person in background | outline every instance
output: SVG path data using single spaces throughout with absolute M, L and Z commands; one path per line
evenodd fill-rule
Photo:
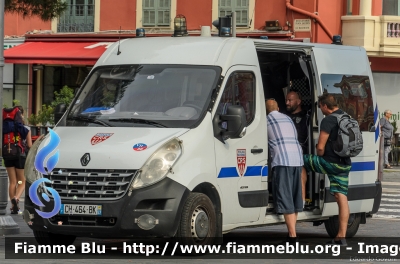
M 384 137 L 384 163 L 385 168 L 389 169 L 393 169 L 390 165 L 388 160 L 388 156 L 391 150 L 391 142 L 393 134 L 393 127 L 389 120 L 392 115 L 392 114 L 391 110 L 385 110 L 384 113 L 384 117 L 381 118 L 380 121 L 381 130 Z
M 296 128 L 299 143 L 300 143 L 303 153 L 303 155 L 308 153 L 308 120 L 307 111 L 303 110 L 301 105 L 302 103 L 301 95 L 295 91 L 290 91 L 286 96 L 286 113 L 292 120 Z M 307 175 L 306 171 L 302 171 L 302 190 L 303 208 L 305 204 Z
M 18 214 L 19 208 L 19 201 L 20 197 L 24 191 L 25 187 L 24 167 L 26 159 L 26 155 L 25 157 L 19 157 L 19 159 L 10 160 L 4 159 L 4 164 L 6 168 L 9 179 L 9 197 L 12 204 L 10 209 L 12 214 Z M 29 131 L 25 139 L 23 139 L 22 144 L 24 148 L 24 152 L 26 153 L 32 145 L 31 132 L 28 126 L 24 125 Z M 23 119 L 24 110 L 22 106 L 16 106 L 20 109 Z
M 308 154 L 304 155 L 304 165 L 306 172 L 313 171 L 320 173 L 327 174 L 330 182 L 330 194 L 334 196 L 338 205 L 339 230 L 335 238 L 326 243 L 330 244 L 343 246 L 347 246 L 346 237 L 347 228 L 349 216 L 349 208 L 347 196 L 348 190 L 348 176 L 352 166 L 351 159 L 347 158 L 341 157 L 334 152 L 332 141 L 333 142 L 337 140 L 339 129 L 337 118 L 330 114 L 343 114 L 344 112 L 339 108 L 334 96 L 328 93 L 326 93 L 318 97 L 318 106 L 326 117 L 321 121 L 320 128 L 320 133 L 316 147 L 316 151 L 317 155 L 312 155 Z
M 274 207 L 277 214 L 283 214 L 288 231 L 288 238 L 286 242 L 293 243 L 297 241 L 296 228 L 297 217 L 298 213 L 303 211 L 303 206 L 301 194 L 301 175 L 303 163 L 303 157 L 301 147 L 297 139 L 297 134 L 296 129 L 292 121 L 287 115 L 280 113 L 277 102 L 272 99 L 266 100 L 267 120 L 268 144 L 272 161 L 271 163 L 273 179 L 273 193 Z

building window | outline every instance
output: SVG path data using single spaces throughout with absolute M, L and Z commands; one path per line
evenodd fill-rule
M 14 104 L 14 100 L 18 101 L 18 104 L 22 106 L 26 112 L 25 116 L 27 119 L 28 113 L 31 110 L 27 107 L 30 105 L 28 101 L 29 99 L 29 90 L 32 86 L 32 83 L 29 83 L 28 64 L 11 64 L 7 63 L 4 65 L 3 98 L 3 107 L 12 107 Z
M 345 14 L 350 15 L 352 15 L 352 7 L 353 1 L 351 0 L 347 0 L 347 13 Z
M 234 11 L 236 12 L 236 22 L 237 26 L 248 26 L 248 16 L 249 4 L 249 0 L 219 0 L 219 16 L 221 17 L 229 15 Z
M 170 26 L 170 20 L 171 1 L 169 0 L 143 0 L 143 26 L 155 27 L 159 27 Z
M 66 68 L 63 66 L 45 66 L 43 76 L 43 87 L 42 100 L 43 104 L 50 105 L 54 100 L 54 93 L 55 91 L 59 92 L 65 85 L 75 90 L 75 89 L 79 88 L 85 78 L 89 74 L 89 69 L 85 67 L 76 67 Z
M 68 7 L 64 14 L 60 18 L 57 27 L 58 32 L 94 32 L 94 0 L 66 0 Z
M 382 4 L 382 15 L 386 15 L 399 16 L 400 12 L 400 7 L 399 0 L 384 0 Z
M 222 95 L 220 103 L 218 106 L 217 113 L 220 114 L 226 114 L 228 106 L 233 105 L 240 105 L 244 108 L 246 115 L 247 125 L 249 125 L 253 120 L 255 116 L 255 78 L 253 72 L 233 72 L 229 77 L 226 84 L 224 92 Z

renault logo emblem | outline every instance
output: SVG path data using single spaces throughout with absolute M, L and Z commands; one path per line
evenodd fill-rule
M 81 158 L 80 160 L 82 165 L 83 166 L 87 166 L 90 161 L 91 160 L 90 155 L 89 153 L 85 153 Z

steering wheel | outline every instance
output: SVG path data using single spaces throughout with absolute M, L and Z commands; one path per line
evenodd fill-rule
M 202 108 L 194 104 L 189 103 L 185 103 L 181 106 L 191 107 L 194 108 L 200 112 L 203 110 Z

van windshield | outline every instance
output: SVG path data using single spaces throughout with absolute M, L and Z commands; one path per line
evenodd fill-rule
M 220 67 L 208 66 L 168 65 L 116 65 L 96 68 L 90 75 L 78 95 L 72 103 L 73 105 L 67 117 L 67 126 L 140 126 L 163 127 L 177 127 L 190 128 L 196 126 L 204 116 L 208 107 L 213 89 L 216 87 L 221 71 Z

